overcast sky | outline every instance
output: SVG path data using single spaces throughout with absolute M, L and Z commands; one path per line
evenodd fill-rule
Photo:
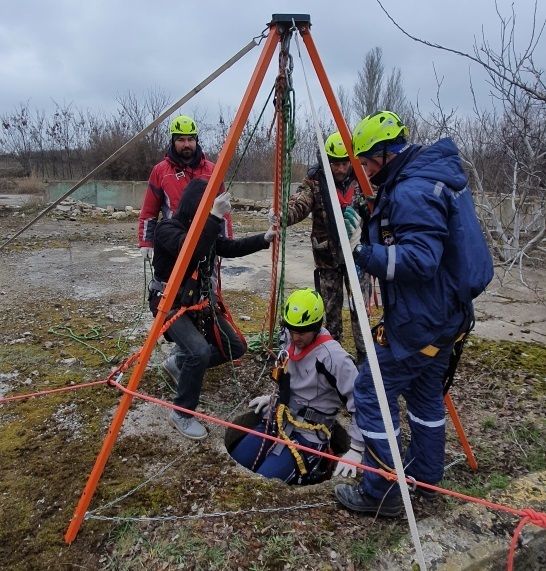
M 110 112 L 116 108 L 116 98 L 130 91 L 140 96 L 152 87 L 162 90 L 175 101 L 192 88 L 262 31 L 273 13 L 307 13 L 311 15 L 313 37 L 333 86 L 351 89 L 366 52 L 375 46 L 382 47 L 385 68 L 400 66 L 408 99 L 414 103 L 417 97 L 424 108 L 429 108 L 436 91 L 433 64 L 444 79 L 442 97 L 446 107 L 457 107 L 461 113 L 470 112 L 469 68 L 480 97 L 487 103 L 483 72 L 464 59 L 423 46 L 402 35 L 381 11 L 375 0 L 317 1 L 256 0 L 252 1 L 112 0 L 0 0 L 0 115 L 10 111 L 20 103 L 29 101 L 32 109 L 51 110 L 54 101 L 73 104 L 79 109 Z M 497 45 L 498 23 L 493 0 L 383 0 L 385 8 L 413 34 L 463 51 L 471 51 L 474 37 L 481 35 L 482 25 L 493 46 Z M 217 115 L 219 106 L 233 110 L 238 106 L 262 47 L 254 50 L 191 101 L 184 111 L 200 110 L 210 120 Z M 518 29 L 522 40 L 528 35 L 533 0 L 517 0 Z M 294 45 L 297 102 L 307 106 L 307 99 L 296 49 Z M 277 61 L 275 57 L 256 106 L 272 86 Z M 544 38 L 536 52 L 537 64 L 544 69 L 546 50 Z M 538 21 L 546 19 L 546 1 L 539 0 Z M 508 16 L 511 2 L 498 0 L 500 10 Z M 315 105 L 324 106 L 319 90 L 314 89 Z M 314 76 L 310 62 L 305 58 L 308 75 Z

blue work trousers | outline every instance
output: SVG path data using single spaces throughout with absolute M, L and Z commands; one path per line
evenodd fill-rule
M 445 409 L 443 397 L 443 383 L 449 362 L 451 346 L 442 348 L 434 358 L 419 353 L 401 361 L 396 361 L 390 348 L 374 343 L 395 431 L 400 448 L 399 396 L 403 396 L 406 402 L 411 439 L 403 460 L 406 474 L 424 482 L 434 484 L 440 481 L 443 476 L 445 449 Z M 368 359 L 367 358 L 355 382 L 354 393 L 357 423 L 363 434 L 366 446 L 363 464 L 377 468 L 395 468 L 391 454 Z M 378 499 L 387 494 L 399 494 L 399 486 L 379 475 L 371 472 L 364 472 L 360 485 L 360 490 Z

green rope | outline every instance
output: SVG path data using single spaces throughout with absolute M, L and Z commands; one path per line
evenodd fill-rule
M 292 86 L 285 91 L 282 109 L 283 113 L 284 131 L 285 135 L 283 141 L 283 166 L 281 190 L 281 209 L 280 230 L 281 252 L 281 266 L 278 283 L 277 296 L 276 315 L 279 315 L 279 309 L 284 306 L 285 297 L 284 293 L 285 287 L 286 253 L 287 224 L 288 218 L 288 205 L 290 197 L 292 174 L 292 151 L 295 145 L 296 140 L 295 135 L 295 93 Z M 279 327 L 275 331 L 275 338 L 278 344 Z
M 102 334 L 102 329 L 98 326 L 91 326 L 87 333 L 79 334 L 75 333 L 71 327 L 65 326 L 54 326 L 48 329 L 48 332 L 53 334 L 71 339 L 83 345 L 92 351 L 100 354 L 106 363 L 111 364 L 114 357 L 109 357 L 101 350 L 87 342 L 93 340 L 99 340 L 107 336 Z

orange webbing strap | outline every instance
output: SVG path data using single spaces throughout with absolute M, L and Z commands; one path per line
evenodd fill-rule
M 209 301 L 210 300 L 206 299 L 201 302 L 192 306 L 181 307 L 169 320 L 165 322 L 162 328 L 161 327 L 160 335 L 165 333 L 174 322 L 185 313 L 188 311 L 198 311 L 204 308 L 209 305 Z

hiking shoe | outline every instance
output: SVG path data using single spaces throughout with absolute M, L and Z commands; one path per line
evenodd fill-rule
M 382 498 L 376 498 L 360 491 L 357 485 L 339 484 L 335 486 L 334 491 L 336 498 L 343 506 L 353 511 L 373 516 L 378 515 L 388 517 L 397 517 L 402 512 L 402 504 L 400 495 L 389 496 Z
M 207 430 L 203 425 L 192 416 L 184 416 L 173 410 L 170 414 L 168 419 L 169 425 L 176 429 L 184 436 L 189 439 L 196 440 L 201 440 L 207 437 Z
M 165 373 L 178 385 L 178 381 L 180 372 L 179 366 L 178 368 L 176 360 L 176 356 L 177 355 L 173 354 L 163 361 L 161 365 Z

